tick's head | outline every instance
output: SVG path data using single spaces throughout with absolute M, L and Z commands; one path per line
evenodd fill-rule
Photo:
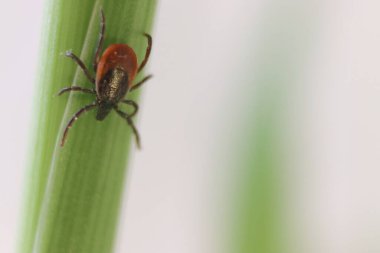
M 104 102 L 100 102 L 102 103 L 99 103 L 98 109 L 96 117 L 96 119 L 100 121 L 104 120 L 104 119 L 109 113 L 113 108 L 113 104 Z

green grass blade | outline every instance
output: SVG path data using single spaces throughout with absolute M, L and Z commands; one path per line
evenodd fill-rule
M 66 50 L 71 49 L 84 60 L 85 64 L 90 65 L 99 32 L 99 13 L 102 6 L 106 16 L 106 33 L 105 46 L 114 43 L 128 43 L 136 50 L 139 60 L 143 57 L 147 41 L 140 32 L 150 31 L 156 0 L 139 1 L 135 0 L 95 1 L 49 0 L 46 12 L 46 26 L 43 37 L 37 96 L 38 106 L 37 118 L 34 128 L 35 136 L 31 154 L 31 164 L 29 169 L 26 204 L 20 253 L 31 252 L 111 252 L 125 175 L 131 132 L 125 121 L 113 113 L 103 122 L 97 122 L 94 117 L 94 112 L 90 112 L 78 120 L 70 132 L 64 149 L 58 146 L 65 125 L 75 111 L 94 100 L 92 95 L 71 94 L 68 101 L 67 96 L 55 97 L 60 88 L 74 84 L 91 88 L 90 84 L 72 61 L 61 56 Z
M 28 172 L 26 177 L 25 202 L 23 213 L 21 240 L 19 244 L 19 253 L 31 252 L 43 196 L 52 159 L 54 147 L 64 111 L 65 107 L 67 101 L 63 99 L 57 100 L 54 95 L 63 84 L 70 84 L 76 68 L 68 61 L 64 60 L 61 53 L 70 48 L 77 51 L 81 51 L 90 19 L 91 11 L 83 11 L 81 15 L 74 15 L 72 10 L 80 8 L 78 1 L 72 0 L 66 1 L 46 1 L 45 12 L 44 14 L 45 18 L 42 35 L 40 52 L 39 67 L 37 78 L 37 91 L 35 95 L 35 112 L 32 132 L 33 138 L 29 156 Z M 85 0 L 80 3 L 82 10 L 92 10 L 94 4 L 94 0 Z
M 251 81 L 240 98 L 244 103 L 238 111 L 245 111 L 239 142 L 241 148 L 235 161 L 240 166 L 232 171 L 238 175 L 237 188 L 232 200 L 231 223 L 232 230 L 229 235 L 231 239 L 231 248 L 226 252 L 243 253 L 262 253 L 295 252 L 295 249 L 290 250 L 290 239 L 294 234 L 294 227 L 288 225 L 287 214 L 289 206 L 288 201 L 290 199 L 287 190 L 293 182 L 287 182 L 288 173 L 292 170 L 290 163 L 295 153 L 294 141 L 287 136 L 295 130 L 288 128 L 298 125 L 294 123 L 292 112 L 299 93 L 307 84 L 300 82 L 304 67 L 310 54 L 310 46 L 315 30 L 316 12 L 307 1 L 303 2 L 293 1 L 275 1 L 268 4 L 261 26 L 257 35 L 257 48 L 246 57 L 251 60 L 247 63 L 247 73 L 256 73 L 249 77 Z

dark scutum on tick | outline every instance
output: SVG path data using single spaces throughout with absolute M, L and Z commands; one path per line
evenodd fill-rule
M 106 118 L 111 110 L 115 110 L 117 114 L 123 118 L 131 128 L 135 136 L 137 145 L 140 149 L 140 139 L 139 134 L 132 120 L 133 116 L 137 115 L 138 107 L 137 103 L 131 100 L 123 99 L 127 93 L 135 90 L 152 77 L 152 75 L 148 75 L 139 82 L 135 84 L 133 82 L 136 75 L 141 71 L 148 61 L 152 46 L 152 39 L 150 35 L 146 33 L 143 35 L 149 40 L 144 59 L 139 67 L 136 55 L 132 48 L 125 44 L 112 44 L 100 55 L 103 45 L 105 30 L 105 17 L 102 9 L 101 11 L 101 30 L 93 62 L 93 66 L 95 73 L 95 79 L 91 74 L 83 62 L 74 54 L 70 51 L 66 51 L 66 56 L 74 60 L 82 70 L 89 81 L 95 85 L 95 89 L 90 89 L 77 86 L 73 86 L 64 88 L 57 94 L 60 95 L 66 92 L 77 91 L 96 95 L 96 100 L 92 103 L 85 106 L 75 113 L 68 123 L 64 131 L 60 146 L 64 146 L 67 136 L 69 130 L 77 119 L 84 113 L 90 110 L 98 108 L 96 119 L 100 121 Z M 119 102 L 129 105 L 133 108 L 133 112 L 128 114 L 120 110 L 118 107 Z

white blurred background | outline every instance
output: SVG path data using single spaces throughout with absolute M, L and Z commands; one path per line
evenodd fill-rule
M 280 115 L 284 130 L 280 138 L 285 143 L 283 172 L 287 199 L 283 200 L 286 211 L 282 218 L 288 231 L 285 239 L 289 252 L 321 253 L 380 252 L 380 187 L 378 182 L 380 178 L 380 1 L 328 0 L 323 1 L 267 0 L 195 0 L 191 1 L 162 1 L 158 4 L 154 33 L 154 48 L 148 71 L 154 74 L 154 79 L 144 88 L 139 123 L 144 148 L 142 152 L 136 152 L 130 168 L 116 252 L 167 253 L 222 252 L 226 246 L 223 237 L 229 231 L 219 231 L 228 217 L 228 200 L 223 199 L 233 186 L 229 179 L 234 176 L 234 168 L 226 165 L 232 159 L 225 154 L 236 152 L 231 144 L 240 133 L 232 131 L 241 129 L 242 108 L 248 92 L 255 92 L 254 81 L 260 62 L 261 49 L 270 51 L 277 46 L 293 51 L 284 53 L 294 56 L 291 85 L 282 89 L 286 91 L 287 109 Z M 14 252 L 19 223 L 24 170 L 31 114 L 31 110 L 42 15 L 42 0 L 1 2 L 0 28 L 1 32 L 0 46 L 2 50 L 0 63 L 1 95 L 0 156 L 2 165 L 0 173 L 0 252 Z M 273 33 L 290 34 L 291 47 L 282 46 L 283 41 L 269 41 L 266 49 L 264 38 L 277 38 Z M 273 59 L 266 59 L 264 65 L 277 57 L 272 55 Z

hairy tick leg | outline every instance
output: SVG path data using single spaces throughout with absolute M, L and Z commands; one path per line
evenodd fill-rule
M 77 91 L 85 93 L 96 94 L 96 91 L 94 89 L 90 89 L 77 86 L 73 86 L 69 87 L 66 87 L 60 90 L 58 94 L 57 94 L 58 96 L 64 94 L 62 93 L 73 91 Z
M 148 40 L 148 44 L 145 55 L 144 59 L 139 67 L 137 72 L 139 73 L 144 67 L 146 64 L 149 58 L 152 46 L 152 39 L 151 35 L 147 34 L 149 33 L 144 33 L 144 35 L 147 39 Z
M 147 76 L 141 80 L 141 81 L 134 85 L 130 88 L 130 91 L 133 91 L 139 88 L 147 81 L 153 77 L 152 75 L 149 75 Z
M 122 111 L 117 108 L 115 108 L 115 110 L 120 116 L 126 120 L 128 124 L 132 129 L 133 132 L 135 136 L 136 142 L 138 149 L 141 149 L 140 138 L 138 131 L 129 115 Z
M 131 100 L 122 100 L 121 102 L 132 106 L 134 110 L 132 113 L 128 114 L 128 117 L 131 118 L 137 114 L 139 108 L 137 103 Z
M 97 67 L 99 60 L 99 56 L 102 49 L 103 44 L 104 40 L 105 28 L 105 18 L 104 14 L 103 9 L 101 9 L 100 14 L 101 14 L 100 31 L 98 42 L 94 57 L 93 62 L 93 67 L 95 72 L 97 71 Z
M 95 84 L 95 80 L 91 75 L 89 71 L 83 62 L 71 51 L 66 51 L 65 56 L 70 58 L 74 60 L 74 62 L 76 62 L 82 70 L 88 79 L 94 84 Z
M 97 107 L 97 105 L 96 101 L 91 104 L 85 106 L 75 113 L 68 123 L 64 131 L 64 133 L 61 142 L 61 147 L 63 147 L 65 143 L 67 136 L 69 130 L 77 119 L 84 113 L 88 111 Z

